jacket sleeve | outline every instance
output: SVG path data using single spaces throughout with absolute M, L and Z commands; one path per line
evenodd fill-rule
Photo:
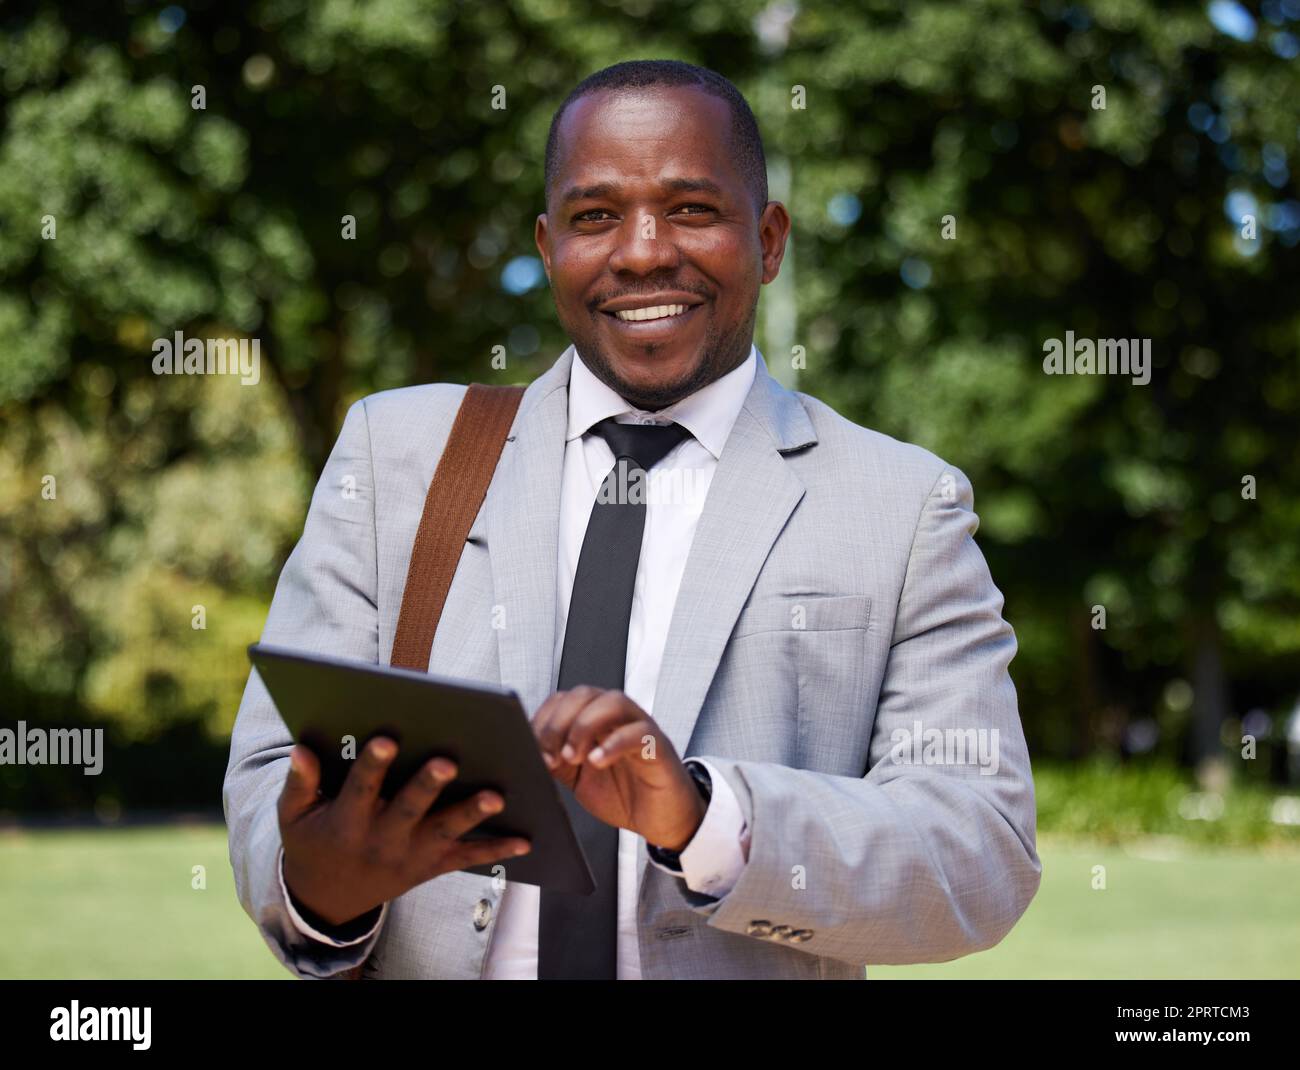
M 942 472 L 921 507 L 897 609 L 888 659 L 875 712 L 863 710 L 863 732 L 871 732 L 869 766 L 862 779 L 708 755 L 707 759 L 735 788 L 752 835 L 747 865 L 728 895 L 715 901 L 684 890 L 692 909 L 709 917 L 709 925 L 858 965 L 948 961 L 996 945 L 1025 911 L 1038 888 L 1042 869 L 1036 853 L 1036 813 L 1030 763 L 1008 666 L 1017 648 L 1014 633 L 1002 616 L 1003 600 L 972 537 L 978 525 L 971 486 L 962 472 L 949 466 Z
M 280 574 L 261 642 L 304 652 L 378 662 L 377 573 L 374 482 L 365 400 L 353 404 L 315 489 L 302 535 Z M 362 963 L 378 939 L 381 925 L 362 943 L 337 947 L 309 938 L 292 923 L 281 887 L 278 863 L 281 845 L 276 804 L 288 770 L 288 755 L 294 742 L 256 672 L 251 670 L 236 719 L 223 792 L 230 855 L 238 898 L 279 960 L 301 978 L 324 978 Z

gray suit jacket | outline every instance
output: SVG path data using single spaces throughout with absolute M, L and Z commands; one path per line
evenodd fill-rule
M 852 424 L 817 399 L 786 390 L 771 377 L 760 354 L 755 380 L 721 456 L 693 542 L 671 622 L 653 714 L 680 754 L 706 758 L 729 779 L 753 836 L 739 883 L 720 901 L 701 896 L 639 855 L 638 921 L 643 975 L 648 978 L 863 978 L 865 964 L 944 961 L 995 945 L 1024 912 L 1040 881 L 1030 764 L 1008 667 L 1017 645 L 974 535 L 971 487 L 962 473 L 926 451 Z M 313 495 L 304 532 L 279 578 L 262 641 L 311 652 L 388 663 L 411 548 L 426 492 L 465 387 L 436 383 L 379 393 L 353 404 Z M 554 641 L 559 497 L 572 347 L 528 389 L 452 583 L 431 655 L 429 671 L 513 687 L 530 715 L 555 687 Z M 329 977 L 370 957 L 369 977 L 479 978 L 493 934 L 501 893 L 489 877 L 460 873 L 441 875 L 392 902 L 381 930 L 366 943 L 340 950 L 300 936 L 286 914 L 278 882 L 277 798 L 285 778 L 291 737 L 256 674 L 250 674 L 234 730 L 223 796 L 238 898 L 282 963 L 301 977 Z M 977 736 L 995 748 L 997 764 L 973 764 Z

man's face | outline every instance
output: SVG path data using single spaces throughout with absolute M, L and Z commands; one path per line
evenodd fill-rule
M 572 103 L 559 126 L 558 160 L 545 214 L 538 217 L 535 237 L 551 284 L 561 324 L 592 372 L 634 406 L 653 411 L 671 404 L 739 366 L 751 349 L 759 286 L 777 277 L 791 223 L 779 201 L 758 207 L 732 160 L 730 111 L 723 101 L 692 86 L 594 92 Z

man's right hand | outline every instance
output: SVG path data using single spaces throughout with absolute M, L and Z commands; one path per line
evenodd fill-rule
M 338 796 L 331 800 L 319 795 L 320 765 L 312 751 L 299 744 L 292 749 L 288 775 L 277 805 L 284 855 L 283 876 L 295 899 L 332 925 L 341 925 L 443 873 L 519 856 L 531 849 L 528 841 L 514 836 L 464 842 L 458 839 L 504 806 L 500 794 L 487 789 L 433 814 L 427 813 L 458 770 L 448 758 L 431 758 L 389 802 L 379 796 L 384 777 L 399 748 L 393 740 L 378 736 L 368 742 L 351 769 Z

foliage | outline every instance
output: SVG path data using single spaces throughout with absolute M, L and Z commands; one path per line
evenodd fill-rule
M 1065 756 L 1126 749 L 1130 722 L 1153 718 L 1177 760 L 1216 754 L 1220 722 L 1255 706 L 1278 712 L 1294 700 L 1300 639 L 1300 346 L 1300 208 L 1294 175 L 1300 119 L 1299 8 L 1293 0 L 1268 0 L 1245 31 L 1224 32 L 1198 3 L 908 3 L 515 0 L 512 4 L 419 0 L 270 0 L 234 6 L 204 0 L 183 6 L 8 4 L 0 12 L 0 671 L 6 719 L 108 719 L 126 741 L 197 721 L 217 740 L 229 727 L 275 575 L 299 531 L 310 486 L 351 400 L 414 380 L 528 381 L 564 346 L 531 246 L 546 129 L 555 106 L 582 75 L 619 59 L 667 55 L 708 65 L 733 78 L 755 107 L 775 172 L 788 166 L 795 237 L 785 271 L 799 317 L 786 331 L 808 356 L 798 384 L 858 420 L 933 449 L 973 479 L 985 551 L 1022 645 L 1014 670 L 1034 751 Z M 261 339 L 261 383 L 153 375 L 152 345 L 174 334 Z M 1042 374 L 1043 342 L 1063 335 L 1152 339 L 1152 380 Z M 792 359 L 759 336 L 772 370 L 789 377 Z M 487 363 L 497 344 L 510 354 L 504 373 Z M 1240 237 L 1245 214 L 1257 217 L 1257 238 Z M 1093 605 L 1107 608 L 1106 630 L 1091 627 Z M 205 606 L 206 629 L 191 628 L 194 605 Z M 57 498 L 41 497 L 44 476 L 56 477 Z
M 1300 845 L 1300 796 L 1283 796 L 1254 785 L 1241 783 L 1221 792 L 1202 792 L 1172 763 L 1118 765 L 1112 761 L 1096 760 L 1068 766 L 1059 763 L 1035 764 L 1034 772 L 1039 834 L 1113 844 L 1150 837 L 1173 837 L 1187 844 L 1245 847 Z M 1290 816 L 1290 823 L 1273 818 Z

